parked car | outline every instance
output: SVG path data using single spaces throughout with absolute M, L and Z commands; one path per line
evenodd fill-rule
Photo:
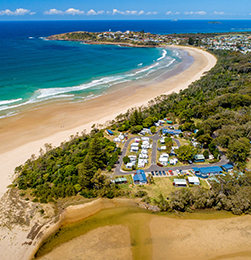
M 155 171 L 155 175 L 158 176 L 158 171 Z
M 162 176 L 161 170 L 160 172 L 159 170 L 159 175 Z
M 166 176 L 166 172 L 164 171 L 162 171 L 163 175 Z
M 153 171 L 151 171 L 152 176 L 155 176 Z

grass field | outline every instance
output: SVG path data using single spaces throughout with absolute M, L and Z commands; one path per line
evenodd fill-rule
M 133 191 L 131 192 L 135 193 L 140 190 L 146 191 L 149 197 L 151 197 L 151 199 L 157 199 L 160 193 L 163 194 L 164 197 L 166 197 L 172 192 L 179 188 L 174 187 L 172 183 L 173 183 L 173 181 L 174 177 L 162 177 L 154 178 L 154 184 L 140 185 L 131 185 L 133 181 L 132 182 L 132 177 L 131 175 L 127 175 L 123 177 L 126 177 L 128 181 L 128 183 L 126 184 L 120 184 L 119 187 L 128 191 Z M 121 177 L 123 176 L 119 176 L 117 177 Z

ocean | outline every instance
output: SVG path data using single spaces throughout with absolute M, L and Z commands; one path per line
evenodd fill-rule
M 98 32 L 112 30 L 128 31 L 142 31 L 161 34 L 176 33 L 217 32 L 240 31 L 251 31 L 251 21 L 223 21 L 219 24 L 210 24 L 206 21 L 156 21 L 26 21 L 0 22 L 0 118 L 13 115 L 18 113 L 27 107 L 44 102 L 52 102 L 58 100 L 63 100 L 67 102 L 79 102 L 105 94 L 115 86 L 122 87 L 137 82 L 159 76 L 165 69 L 171 69 L 183 60 L 177 51 L 172 51 L 161 48 L 135 48 L 106 45 L 88 45 L 77 42 L 47 41 L 46 37 L 55 34 L 74 31 L 89 31 Z

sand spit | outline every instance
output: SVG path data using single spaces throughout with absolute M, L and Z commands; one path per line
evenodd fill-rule
M 67 207 L 58 218 L 55 215 L 52 203 L 44 205 L 37 203 L 28 202 L 23 199 L 20 199 L 17 192 L 11 194 L 6 195 L 1 199 L 0 206 L 1 211 L 0 218 L 1 227 L 0 232 L 0 259 L 5 260 L 21 260 L 32 259 L 39 248 L 47 238 L 60 228 L 61 226 L 81 220 L 93 215 L 103 209 L 114 208 L 120 206 L 131 206 L 138 207 L 138 200 L 120 199 L 115 199 L 111 200 L 107 199 L 101 199 L 101 198 L 85 204 Z M 41 216 L 40 211 L 43 207 L 45 210 L 45 215 Z
M 1 170 L 0 177 L 1 181 L 0 186 L 0 197 L 7 190 L 7 186 L 11 183 L 14 177 L 13 174 L 15 167 L 25 162 L 33 154 L 38 155 L 41 147 L 46 143 L 52 143 L 52 145 L 57 146 L 62 142 L 69 139 L 72 134 L 81 133 L 84 129 L 89 132 L 92 125 L 97 123 L 102 124 L 113 119 L 119 114 L 127 111 L 129 108 L 143 105 L 153 98 L 162 94 L 169 94 L 173 92 L 177 92 L 188 87 L 193 82 L 201 77 L 205 72 L 210 70 L 216 63 L 216 58 L 207 52 L 196 48 L 175 46 L 175 47 L 184 50 L 195 59 L 194 63 L 185 70 L 172 77 L 158 83 L 148 86 L 139 86 L 129 87 L 82 103 L 64 104 L 59 104 L 49 105 L 36 110 L 24 112 L 18 115 L 0 120 L 0 138 L 1 142 L 0 151 L 0 164 Z

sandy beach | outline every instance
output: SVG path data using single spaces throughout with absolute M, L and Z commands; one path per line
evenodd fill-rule
M 18 115 L 0 120 L 0 138 L 1 142 L 0 149 L 0 163 L 1 171 L 0 176 L 1 180 L 0 187 L 0 197 L 7 190 L 7 186 L 12 182 L 15 167 L 25 162 L 33 154 L 38 154 L 41 147 L 46 143 L 51 143 L 54 147 L 66 140 L 72 135 L 85 130 L 89 132 L 92 125 L 97 123 L 102 124 L 115 118 L 118 114 L 126 112 L 129 108 L 143 105 L 153 98 L 162 94 L 169 94 L 173 92 L 177 92 L 188 87 L 193 82 L 199 79 L 203 74 L 211 69 L 216 63 L 216 58 L 207 52 L 196 48 L 173 46 L 169 48 L 176 48 L 184 50 L 195 59 L 193 64 L 185 70 L 178 74 L 161 82 L 148 86 L 136 86 L 131 88 L 127 88 L 90 100 L 80 103 L 63 104 L 57 103 L 39 108 L 31 111 L 23 112 Z

